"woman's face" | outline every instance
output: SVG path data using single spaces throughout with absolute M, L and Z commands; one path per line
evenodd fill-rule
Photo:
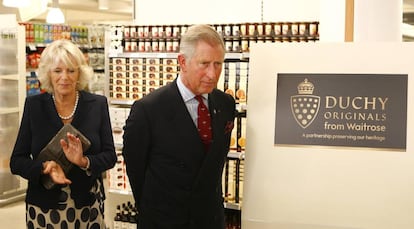
M 76 89 L 77 82 L 79 78 L 80 73 L 78 68 L 69 68 L 60 61 L 59 61 L 57 65 L 53 66 L 50 70 L 50 75 L 53 88 L 55 95 L 65 96 L 70 94 L 75 93 Z

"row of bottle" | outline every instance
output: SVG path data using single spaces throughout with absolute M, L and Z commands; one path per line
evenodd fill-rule
M 222 185 L 224 201 L 232 204 L 241 205 L 243 200 L 243 194 L 244 172 L 244 160 L 240 159 L 232 158 L 227 158 L 226 161 L 222 176 Z
M 318 22 L 262 22 L 258 23 L 252 22 L 254 23 L 243 23 L 221 24 L 214 24 L 212 25 L 217 31 L 220 34 L 224 37 L 241 37 L 264 36 L 294 36 L 298 35 L 305 36 L 318 36 Z M 118 26 L 121 30 L 119 31 L 113 30 L 114 34 L 121 35 L 121 39 L 145 39 L 149 38 L 154 39 L 171 39 L 178 38 L 187 30 L 190 25 L 149 25 L 147 26 L 127 25 L 125 26 Z
M 226 52 L 249 52 L 249 47 L 254 43 L 295 42 L 302 42 L 315 41 L 319 40 L 318 22 L 263 22 L 259 23 L 216 24 L 212 25 L 223 38 L 225 42 Z M 189 25 L 155 25 L 143 26 L 129 25 L 115 26 L 111 26 L 111 39 L 110 52 L 178 52 L 181 35 L 187 31 Z
M 75 43 L 81 45 L 88 45 L 94 47 L 104 47 L 104 40 L 105 26 L 98 26 L 94 25 L 88 26 L 80 26 L 62 25 L 54 24 L 32 23 L 28 22 L 19 24 L 25 26 L 26 36 L 26 43 L 30 43 L 45 44 L 50 43 L 55 40 L 64 39 L 70 40 Z
M 179 52 L 179 48 L 180 40 L 178 39 L 127 39 L 123 40 L 117 40 L 111 42 L 111 52 L 162 52 L 174 53 Z M 292 42 L 314 42 L 318 40 L 318 37 L 296 36 L 289 36 L 285 36 L 271 37 L 272 36 L 266 37 L 243 37 L 240 39 L 226 38 L 224 39 L 226 52 L 233 53 L 245 52 L 249 52 L 251 46 L 255 43 L 269 43 Z
M 134 205 L 129 201 L 126 203 L 122 203 L 122 205 L 117 205 L 116 210 L 116 214 L 114 218 L 113 225 L 113 229 L 137 229 L 138 219 L 138 213 Z
M 241 229 L 241 211 L 239 210 L 229 209 L 225 209 L 225 229 Z
M 117 205 L 116 212 L 113 223 L 113 229 L 137 229 L 138 221 L 138 213 L 134 205 L 133 206 L 129 200 L 128 202 L 121 205 Z M 237 210 L 229 209 L 225 209 L 225 229 L 241 229 L 241 211 Z

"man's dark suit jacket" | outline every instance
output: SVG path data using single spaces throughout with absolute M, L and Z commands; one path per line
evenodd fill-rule
M 41 175 L 42 167 L 42 162 L 38 161 L 33 161 L 32 158 L 36 159 L 40 152 L 64 124 L 58 116 L 51 94 L 45 93 L 43 94 L 31 96 L 26 98 L 21 124 L 18 135 L 11 158 L 10 165 L 12 173 L 19 175 L 28 180 L 28 186 L 26 198 L 26 202 L 45 208 L 57 208 L 59 200 L 60 187 L 49 190 L 44 188 L 39 180 Z M 71 188 L 72 196 L 75 200 L 75 204 L 78 206 L 90 205 L 94 198 L 90 190 L 96 179 L 102 179 L 101 174 L 106 170 L 112 168 L 115 164 L 117 159 L 116 157 L 108 108 L 106 97 L 81 91 L 77 109 L 73 120 L 71 124 L 87 137 L 91 142 L 91 146 L 85 154 L 90 160 L 90 167 L 92 175 L 88 176 L 85 171 L 81 170 L 78 166 L 73 166 L 71 171 L 67 176 L 72 181 Z
M 170 84 L 163 87 L 134 102 L 125 126 L 123 152 L 129 179 L 139 213 L 139 219 L 138 228 L 143 229 L 157 228 L 180 229 L 194 228 L 201 229 L 224 229 L 224 212 L 222 192 L 222 171 L 229 148 L 229 141 L 235 115 L 235 102 L 231 96 L 215 89 L 209 96 L 209 108 L 212 119 L 213 140 L 208 152 L 205 152 L 196 127 L 190 115 L 179 91 L 175 80 Z

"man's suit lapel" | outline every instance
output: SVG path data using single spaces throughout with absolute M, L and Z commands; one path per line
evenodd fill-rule
M 177 136 L 184 134 L 186 139 L 191 138 L 189 142 L 194 143 L 187 147 L 192 147 L 192 152 L 197 153 L 204 154 L 202 145 L 201 140 L 198 135 L 198 131 L 185 104 L 179 91 L 175 80 L 169 88 L 170 100 L 165 106 L 168 107 L 166 111 L 170 116 L 171 121 L 177 125 L 175 128 L 178 130 L 184 130 L 180 133 L 177 133 Z
M 213 90 L 213 92 L 209 94 L 209 109 L 211 117 L 211 125 L 213 133 L 213 140 L 212 144 L 210 148 L 210 153 L 218 153 L 218 150 L 214 150 L 213 152 L 212 151 L 214 145 L 219 145 L 223 144 L 221 136 L 223 134 L 219 132 L 224 131 L 219 128 L 219 123 L 221 123 L 221 107 L 218 99 Z
M 215 179 L 207 181 L 206 178 L 214 178 L 215 176 L 211 168 L 217 167 L 221 164 L 225 157 L 222 154 L 222 148 L 224 144 L 223 133 L 224 130 L 220 127 L 221 119 L 223 118 L 221 115 L 221 107 L 219 98 L 217 98 L 215 93 L 213 92 L 209 94 L 209 108 L 211 116 L 212 117 L 211 122 L 213 134 L 213 140 L 210 146 L 209 151 L 205 153 L 205 158 L 201 166 L 198 174 L 193 185 L 196 187 L 202 179 L 205 182 L 215 182 Z M 213 186 L 215 184 L 210 184 Z

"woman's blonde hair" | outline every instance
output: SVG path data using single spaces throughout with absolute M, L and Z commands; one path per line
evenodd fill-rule
M 56 66 L 60 61 L 69 68 L 79 69 L 79 78 L 76 87 L 77 90 L 84 90 L 88 85 L 88 83 L 92 76 L 93 72 L 92 68 L 88 64 L 86 60 L 85 56 L 79 48 L 69 40 L 56 40 L 47 46 L 43 51 L 41 55 L 40 60 L 38 71 L 38 78 L 43 89 L 50 93 L 53 93 L 53 84 L 52 86 L 50 75 L 52 67 Z

